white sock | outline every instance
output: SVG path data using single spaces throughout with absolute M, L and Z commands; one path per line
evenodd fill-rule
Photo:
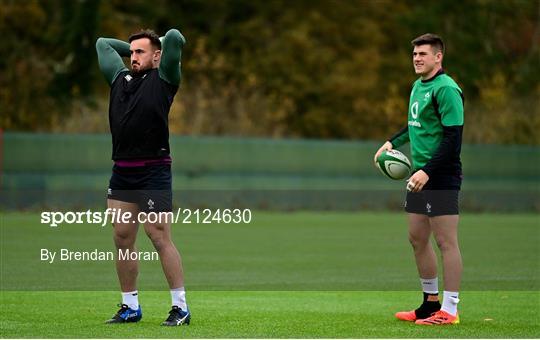
M 126 305 L 130 308 L 134 310 L 138 310 L 139 306 L 138 297 L 138 291 L 136 290 L 137 291 L 127 292 L 122 292 L 122 304 Z
M 438 289 L 438 278 L 436 277 L 432 279 L 426 279 L 420 278 L 420 280 L 423 292 L 430 294 L 438 294 L 439 290 Z
M 456 292 L 444 291 L 443 296 L 443 301 L 441 309 L 442 310 L 454 316 L 457 315 L 457 305 L 460 300 L 459 299 L 459 292 Z
M 170 290 L 172 302 L 172 306 L 177 306 L 184 311 L 187 311 L 187 305 L 185 295 L 185 291 L 184 287 L 179 287 L 181 288 L 172 289 Z

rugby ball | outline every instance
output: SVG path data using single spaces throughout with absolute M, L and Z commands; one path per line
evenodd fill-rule
M 407 178 L 410 174 L 412 169 L 411 164 L 408 158 L 401 152 L 397 150 L 386 150 L 381 153 L 377 159 L 376 165 L 383 174 L 391 179 L 395 180 L 399 180 Z

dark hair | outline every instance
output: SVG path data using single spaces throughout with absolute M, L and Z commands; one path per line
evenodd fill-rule
M 144 38 L 148 38 L 149 39 L 152 46 L 156 49 L 161 49 L 161 43 L 159 39 L 159 37 L 154 31 L 149 29 L 144 29 L 146 30 L 140 30 L 140 31 L 133 34 L 128 38 L 129 43 L 133 42 L 132 41 Z
M 418 37 L 411 41 L 412 46 L 429 45 L 437 51 L 441 51 L 444 55 L 445 49 L 444 42 L 440 36 L 431 33 L 427 33 Z

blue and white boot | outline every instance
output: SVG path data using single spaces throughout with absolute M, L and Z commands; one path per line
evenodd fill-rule
M 142 316 L 142 311 L 140 305 L 137 310 L 133 310 L 124 304 L 119 304 L 120 310 L 110 319 L 106 321 L 107 324 L 118 323 L 122 323 L 137 322 L 141 320 Z
M 177 306 L 173 306 L 170 312 L 168 318 L 161 324 L 164 326 L 174 326 L 189 325 L 191 317 L 191 315 L 188 307 L 186 311 L 185 311 L 180 308 Z

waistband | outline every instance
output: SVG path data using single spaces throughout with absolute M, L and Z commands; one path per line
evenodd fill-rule
M 172 158 L 169 156 L 168 156 L 156 159 L 140 159 L 120 160 L 114 161 L 114 164 L 119 167 L 140 167 L 156 165 L 167 165 L 172 164 Z

